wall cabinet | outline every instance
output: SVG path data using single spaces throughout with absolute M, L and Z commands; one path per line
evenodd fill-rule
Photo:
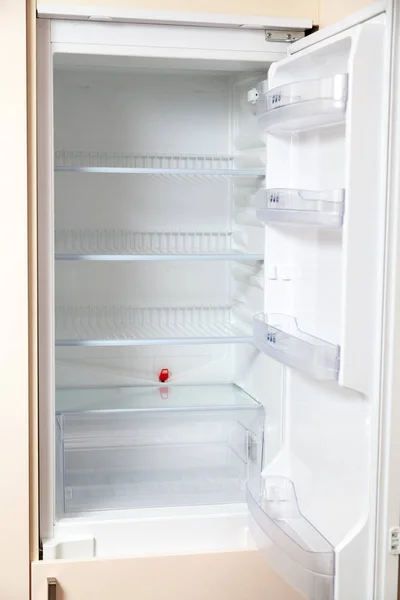
M 0 69 L 1 75 L 0 110 L 0 128 L 2 135 L 0 146 L 0 193 L 4 216 L 0 223 L 0 267 L 3 287 L 10 291 L 1 300 L 0 324 L 2 332 L 3 348 L 0 353 L 0 392 L 4 417 L 0 423 L 0 469 L 3 492 L 0 496 L 0 525 L 2 541 L 0 548 L 0 561 L 2 565 L 0 576 L 0 597 L 12 600 L 27 600 L 29 593 L 29 456 L 28 350 L 29 344 L 28 315 L 29 310 L 27 236 L 28 231 L 27 192 L 27 133 L 26 30 L 26 0 L 4 0 L 1 5 L 0 34 Z M 7 250 L 11 244 L 16 246 L 11 259 Z
M 0 555 L 3 566 L 0 582 L 0 596 L 12 600 L 27 600 L 29 593 L 29 511 L 37 484 L 35 458 L 31 458 L 31 474 L 29 473 L 28 424 L 31 418 L 34 445 L 36 430 L 34 421 L 35 403 L 29 411 L 28 393 L 29 375 L 28 348 L 35 348 L 34 330 L 28 328 L 27 315 L 34 321 L 32 306 L 33 278 L 36 274 L 31 270 L 31 299 L 28 292 L 28 234 L 31 242 L 35 226 L 34 198 L 30 198 L 28 215 L 26 199 L 28 192 L 26 153 L 27 139 L 26 122 L 27 98 L 25 42 L 26 5 L 24 0 L 8 0 L 6 17 L 2 19 L 0 45 L 4 48 L 1 72 L 5 90 L 0 97 L 4 136 L 8 141 L 2 148 L 1 196 L 14 198 L 8 207 L 1 239 L 4 247 L 2 268 L 4 284 L 13 289 L 2 312 L 3 318 L 2 333 L 4 345 L 8 350 L 3 358 L 0 396 L 10 398 L 0 433 L 3 446 L 0 461 L 0 472 L 10 483 L 1 495 L 0 509 L 3 538 L 7 540 Z M 145 600 L 218 600 L 300 600 L 300 596 L 268 567 L 264 558 L 256 551 L 218 553 L 79 561 L 39 561 L 36 551 L 37 536 L 33 526 L 31 544 L 31 600 L 48 600 L 48 577 L 57 578 L 57 600 L 85 600 L 89 597 L 106 600 L 127 596 Z M 343 0 L 334 4 L 328 0 L 288 0 L 284 2 L 249 0 L 245 7 L 247 13 L 287 18 L 306 18 L 324 26 L 367 4 L 370 0 Z M 113 8 L 128 8 L 242 14 L 244 4 L 240 1 L 185 0 L 155 1 L 150 5 L 144 0 L 120 0 L 112 2 Z M 108 6 L 111 0 L 84 0 L 84 6 Z M 77 1 L 61 0 L 60 5 L 79 5 Z M 6 257 L 11 244 L 15 250 L 11 261 Z M 30 376 L 34 386 L 36 372 L 31 368 Z M 7 60 L 12 48 L 13 54 L 12 64 Z M 27 49 L 31 54 L 35 51 L 33 44 Z M 31 155 L 31 166 L 35 164 L 35 157 Z M 30 171 L 31 183 L 36 176 Z M 36 521 L 33 513 L 30 526 Z M 29 484 L 33 490 L 29 498 Z M 10 34 L 17 30 L 18 36 Z
M 98 600 L 108 600 L 122 598 L 135 598 L 142 600 L 206 600 L 267 600 L 301 600 L 300 596 L 277 576 L 272 570 L 266 569 L 265 560 L 258 552 L 233 552 L 217 554 L 110 560 L 78 562 L 59 561 L 49 562 L 35 562 L 32 566 L 32 600 L 48 600 L 48 577 L 55 577 L 57 581 L 57 600 L 86 600 L 90 598 Z
M 111 8 L 115 10 L 122 9 L 177 11 L 205 13 L 238 14 L 259 15 L 263 16 L 293 18 L 308 18 L 318 22 L 318 0 L 250 0 L 245 4 L 240 0 L 113 0 L 57 0 L 53 2 L 49 2 L 38 0 L 38 5 L 44 5 L 48 4 L 53 6 L 72 7 L 82 5 L 82 7 L 94 7 Z
M 380 114 L 381 80 L 376 76 L 373 96 L 360 64 L 381 65 L 386 14 L 380 9 L 369 19 L 331 35 L 327 29 L 290 47 L 291 34 L 276 42 L 265 37 L 265 28 L 277 28 L 276 20 L 255 26 L 185 22 L 100 23 L 86 19 L 40 20 L 38 35 L 38 170 L 40 506 L 43 562 L 33 562 L 33 600 L 47 593 L 47 577 L 56 578 L 62 600 L 80 600 L 89 592 L 104 600 L 135 585 L 142 598 L 262 598 L 267 594 L 289 600 L 299 591 L 309 600 L 350 600 L 368 597 L 372 515 L 362 530 L 353 534 L 370 487 L 370 405 L 360 394 L 377 403 L 375 388 L 348 358 L 358 356 L 359 365 L 373 364 L 370 355 L 360 361 L 360 351 L 376 345 L 362 342 L 360 332 L 374 339 L 365 322 L 374 325 L 375 308 L 365 302 L 381 282 L 372 268 L 354 289 L 346 279 L 357 253 L 343 253 L 355 238 L 371 247 L 369 224 L 375 213 L 368 209 L 362 236 L 350 219 L 364 195 L 365 177 L 352 167 L 352 149 L 359 146 L 357 119 L 351 99 L 362 97 L 367 115 Z M 348 190 L 346 230 L 333 238 L 328 261 L 322 236 L 294 232 L 294 272 L 308 273 L 308 244 L 311 238 L 319 257 L 308 288 L 316 313 L 303 300 L 303 281 L 279 262 L 289 249 L 284 235 L 274 242 L 275 230 L 266 229 L 254 218 L 255 196 L 265 177 L 274 189 L 286 188 L 288 156 L 293 173 L 303 172 L 307 140 L 295 154 L 291 143 L 264 136 L 312 130 L 312 157 L 322 147 L 327 157 L 293 182 L 293 190 Z M 376 125 L 362 158 L 374 165 L 381 138 L 380 119 L 370 118 Z M 292 583 L 291 592 L 254 551 L 253 536 L 284 580 Z M 346 289 L 344 298 L 320 293 L 328 272 L 333 290 Z M 310 21 L 280 19 L 279 25 L 295 30 L 312 26 Z M 369 188 L 381 194 L 379 171 L 371 168 Z M 232 234 L 246 239 L 239 251 L 223 239 Z M 329 503 L 339 488 L 345 512 Z M 267 282 L 254 262 L 267 262 Z M 200 234 L 209 232 L 220 241 L 215 247 Z M 359 571 L 358 582 L 349 581 L 343 573 Z M 170 370 L 172 378 L 162 387 L 160 375 Z M 275 269 L 286 287 L 273 285 Z M 353 306 L 363 303 L 367 314 L 354 313 Z M 333 178 L 330 163 L 339 165 Z M 248 101 L 257 93 L 257 107 Z M 339 381 L 333 388 L 323 380 Z M 377 227 L 376 247 L 382 238 Z M 290 376 L 291 386 L 281 385 Z
M 244 7 L 242 0 L 113 0 L 57 0 L 47 4 L 58 5 L 68 7 L 80 6 L 85 7 L 100 7 L 104 8 L 111 7 L 115 9 L 164 10 L 205 13 L 244 14 L 288 18 L 308 18 L 321 27 L 324 27 L 339 20 L 348 15 L 372 3 L 373 0 L 292 0 L 249 0 Z M 37 5 L 44 5 L 48 3 L 39 1 Z

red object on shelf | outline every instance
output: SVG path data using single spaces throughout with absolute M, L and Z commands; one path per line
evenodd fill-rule
M 160 371 L 159 376 L 159 381 L 163 383 L 167 381 L 169 377 L 169 369 L 165 368 L 164 368 Z

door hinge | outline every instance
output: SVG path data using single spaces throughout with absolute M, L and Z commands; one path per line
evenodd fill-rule
M 306 35 L 304 30 L 290 30 L 274 29 L 268 30 L 268 28 L 265 32 L 265 37 L 266 41 L 273 42 L 285 42 L 292 43 L 302 38 Z
M 393 555 L 400 555 L 400 527 L 398 526 L 396 527 L 392 527 L 389 531 L 389 553 Z

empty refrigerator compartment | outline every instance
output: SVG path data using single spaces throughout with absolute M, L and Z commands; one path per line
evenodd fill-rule
M 319 379 L 337 380 L 340 362 L 340 347 L 300 330 L 294 317 L 282 314 L 270 314 L 260 313 L 254 317 L 253 324 L 254 343 L 263 352 L 281 363 L 306 372 Z
M 222 385 L 115 388 L 65 389 L 56 391 L 59 470 L 57 494 L 60 515 L 86 511 L 241 502 L 245 501 L 245 484 L 249 473 L 260 472 L 262 452 L 256 450 L 261 443 L 264 419 L 263 407 L 235 385 Z M 254 440 L 249 453 L 249 438 Z
M 110 306 L 57 306 L 55 312 L 56 346 L 124 346 L 170 344 L 209 344 L 244 343 L 251 342 L 251 326 L 239 319 L 232 306 L 158 307 Z
M 251 480 L 247 485 L 247 501 L 251 516 L 251 529 L 257 545 L 265 552 L 270 563 L 292 586 L 310 600 L 322 599 L 333 600 L 333 586 L 335 571 L 335 555 L 334 548 L 329 542 L 303 515 L 300 510 L 293 482 L 285 477 L 275 476 L 267 476 Z
M 272 189 L 260 190 L 256 197 L 257 208 L 256 215 L 262 221 L 271 223 L 284 224 L 309 225 L 319 227 L 326 227 L 337 228 L 342 226 L 344 210 L 344 189 L 320 191 L 293 189 L 276 188 Z
M 269 82 L 265 81 L 258 86 L 256 104 L 257 114 L 260 128 L 264 131 L 279 134 L 291 133 L 330 125 L 344 121 L 346 109 L 348 81 L 348 74 L 338 74 L 331 77 L 299 81 L 279 86 L 268 91 L 267 87 Z
M 116 229 L 98 230 L 73 230 L 61 229 L 55 231 L 55 260 L 98 260 L 102 261 L 167 260 L 263 260 L 263 254 L 247 253 L 244 235 L 237 232 L 224 231 L 220 232 L 213 231 L 189 232 L 140 232 Z
M 55 171 L 66 171 L 94 173 L 169 175 L 246 176 L 263 177 L 265 173 L 264 168 L 237 168 L 235 164 L 235 157 L 230 155 L 184 155 L 152 154 L 147 155 L 127 153 L 92 151 L 56 150 L 54 157 L 54 163 Z

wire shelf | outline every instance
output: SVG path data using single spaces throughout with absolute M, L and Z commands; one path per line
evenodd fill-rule
M 231 247 L 235 235 L 230 232 L 140 232 L 110 229 L 106 230 L 73 230 L 61 229 L 55 231 L 55 260 L 117 261 L 152 260 L 263 260 L 263 254 L 250 254 Z
M 154 308 L 127 306 L 57 306 L 55 312 L 56 346 L 116 346 L 198 344 L 247 343 L 252 341 L 251 327 L 236 323 L 230 306 L 163 307 Z
M 142 155 L 129 153 L 120 153 L 89 151 L 57 150 L 54 156 L 54 166 L 56 171 L 68 171 L 92 173 L 110 173 L 176 175 L 192 175 L 241 176 L 263 177 L 265 172 L 261 169 L 235 169 L 234 157 L 229 155 L 179 155 L 157 154 Z

